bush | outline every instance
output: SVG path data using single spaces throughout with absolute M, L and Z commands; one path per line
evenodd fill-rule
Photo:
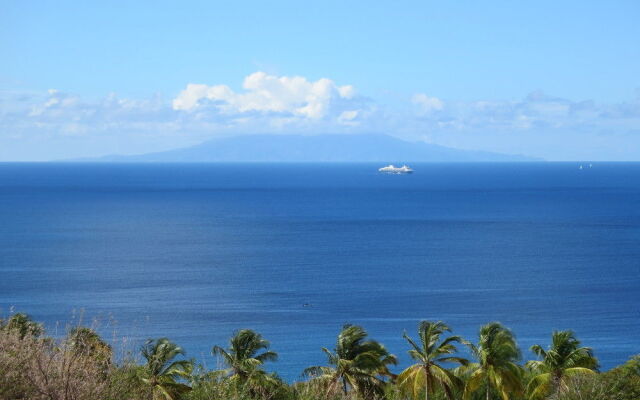
M 62 400 L 73 399 L 94 400 L 103 400 L 108 391 L 108 382 L 103 365 L 92 358 L 72 350 L 65 341 L 59 342 L 50 339 L 31 336 L 24 336 L 20 330 L 0 330 L 0 395 L 3 399 Z
M 604 373 L 601 376 L 601 380 L 607 391 L 607 400 L 636 400 L 640 399 L 640 355 L 637 355 L 621 366 Z

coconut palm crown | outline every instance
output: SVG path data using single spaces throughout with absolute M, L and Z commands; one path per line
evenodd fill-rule
M 521 355 L 514 336 L 512 332 L 497 322 L 492 322 L 480 327 L 478 345 L 468 344 L 473 356 L 477 359 L 477 363 L 469 364 L 466 369 L 471 371 L 465 387 L 464 400 L 469 399 L 473 393 L 484 387 L 486 399 L 489 399 L 491 390 L 495 390 L 504 400 L 508 400 L 510 394 L 520 395 L 523 390 L 521 382 L 522 372 L 520 367 L 517 363 L 520 359 Z
M 448 399 L 452 399 L 454 390 L 462 388 L 463 382 L 442 364 L 455 363 L 465 365 L 469 362 L 464 358 L 452 355 L 458 352 L 455 343 L 466 343 L 460 336 L 450 336 L 444 339 L 441 337 L 452 330 L 443 322 L 421 321 L 418 327 L 419 342 L 417 343 L 412 339 L 405 332 L 403 336 L 411 346 L 409 354 L 417 363 L 407 368 L 398 376 L 397 381 L 403 390 L 412 394 L 416 400 L 423 391 L 425 400 L 429 399 L 430 394 L 434 394 L 438 387 L 443 390 Z
M 385 383 L 383 376 L 392 376 L 388 368 L 390 364 L 397 364 L 397 359 L 382 344 L 374 340 L 366 340 L 368 335 L 362 327 L 348 324 L 344 326 L 338 336 L 334 352 L 324 347 L 322 351 L 327 355 L 329 366 L 316 366 L 305 369 L 304 374 L 326 384 L 327 392 L 332 393 L 341 389 L 345 394 L 352 389 L 365 398 L 382 393 Z
M 191 361 L 185 360 L 173 360 L 177 357 L 185 354 L 184 350 L 180 347 L 166 338 L 161 338 L 156 340 L 149 339 L 142 347 L 141 351 L 146 363 L 144 366 L 144 372 L 141 381 L 150 386 L 153 392 L 154 399 L 176 400 L 181 398 L 183 394 L 192 389 L 188 386 L 178 381 L 181 379 L 187 379 L 192 369 L 192 365 Z
M 263 338 L 262 335 L 252 330 L 245 329 L 236 332 L 230 340 L 228 350 L 215 345 L 212 349 L 212 355 L 220 356 L 228 368 L 225 372 L 236 380 L 244 381 L 254 374 L 263 372 L 260 367 L 267 361 L 277 361 L 277 353 L 268 350 L 270 346 L 270 342 Z
M 571 330 L 553 332 L 551 346 L 546 350 L 539 345 L 532 346 L 530 350 L 541 359 L 527 362 L 527 367 L 537 374 L 530 382 L 527 389 L 531 398 L 540 398 L 551 393 L 562 391 L 567 388 L 567 381 L 570 377 L 581 374 L 592 374 L 598 367 L 597 359 L 593 355 L 591 348 L 580 346 L 580 342 Z

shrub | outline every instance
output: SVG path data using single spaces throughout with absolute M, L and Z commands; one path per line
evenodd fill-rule
M 108 391 L 108 381 L 103 366 L 94 359 L 85 355 L 72 350 L 64 340 L 59 342 L 49 339 L 25 335 L 19 330 L 10 329 L 0 331 L 0 395 L 2 399 L 59 400 L 81 399 L 86 400 L 103 400 Z

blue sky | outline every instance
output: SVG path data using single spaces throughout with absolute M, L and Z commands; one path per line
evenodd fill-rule
M 640 160 L 640 23 L 640 1 L 436 2 L 432 1 L 364 2 L 212 2 L 133 2 L 1 1 L 0 29 L 0 160 L 43 160 L 117 153 L 140 153 L 191 145 L 213 137 L 253 133 L 386 133 L 410 140 L 419 140 L 460 148 L 525 154 L 553 160 Z

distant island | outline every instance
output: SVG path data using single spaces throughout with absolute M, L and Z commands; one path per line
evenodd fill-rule
M 411 142 L 380 134 L 363 134 L 353 135 L 331 134 L 306 136 L 302 135 L 287 135 L 262 134 L 258 135 L 245 135 L 215 139 L 190 147 L 160 152 L 136 155 L 111 155 L 93 159 L 74 160 L 77 161 L 124 162 L 400 162 L 496 162 L 541 161 L 540 159 L 518 155 L 511 155 L 488 152 L 463 150 L 421 142 Z

